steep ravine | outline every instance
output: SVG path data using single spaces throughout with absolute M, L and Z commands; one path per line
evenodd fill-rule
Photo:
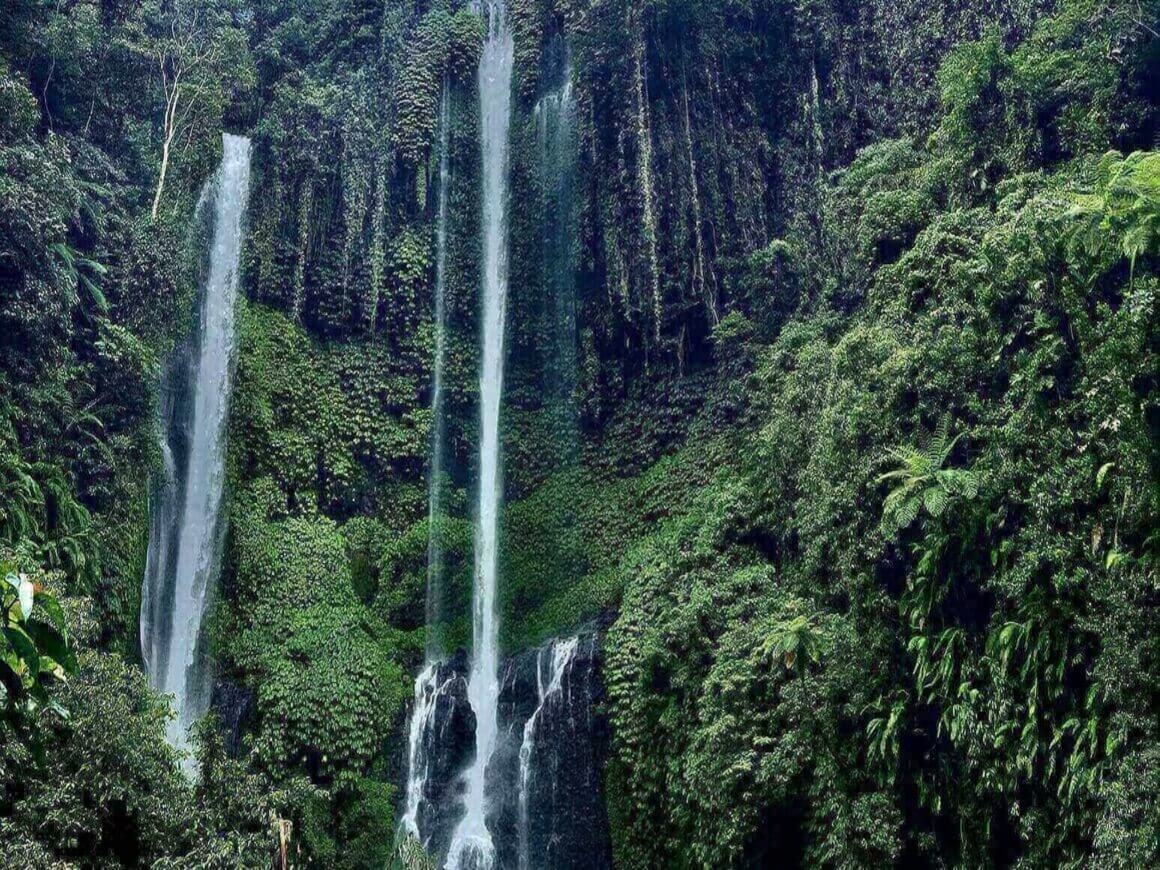
M 381 870 L 625 868 L 1160 866 L 1156 444 L 1160 443 L 1155 303 L 1160 291 L 1160 0 L 863 0 L 72 0 L 6 3 L 0 18 L 0 592 L 0 866 Z

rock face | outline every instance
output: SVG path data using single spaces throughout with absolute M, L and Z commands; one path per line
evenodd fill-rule
M 496 848 L 496 867 L 500 870 L 557 870 L 561 868 L 611 868 L 611 849 L 600 774 L 608 736 L 607 724 L 598 712 L 603 695 L 598 636 L 595 632 L 553 641 L 508 659 L 501 668 L 497 745 L 486 770 L 487 824 Z M 421 804 L 415 816 L 421 838 L 440 865 L 444 859 L 455 824 L 462 812 L 462 771 L 469 765 L 474 745 L 474 718 L 466 702 L 466 657 L 461 655 L 444 664 L 433 683 L 441 689 L 425 740 L 429 754 Z
M 596 634 L 556 640 L 516 657 L 506 665 L 500 696 L 501 741 L 488 772 L 493 779 L 491 823 L 497 833 L 499 866 L 530 870 L 545 868 L 610 868 L 610 847 L 600 772 L 606 743 L 606 724 L 598 715 L 597 706 L 602 697 Z
M 237 757 L 241 749 L 242 734 L 251 723 L 254 715 L 255 707 L 253 690 L 228 681 L 219 679 L 214 685 L 211 700 L 211 708 L 219 717 L 225 752 L 232 757 Z

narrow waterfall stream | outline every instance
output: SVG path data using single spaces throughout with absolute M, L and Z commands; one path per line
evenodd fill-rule
M 533 115 L 536 131 L 538 173 L 540 192 L 540 242 L 542 265 L 542 293 L 547 302 L 549 316 L 546 354 L 542 363 L 545 377 L 546 398 L 557 421 L 560 453 L 556 461 L 566 465 L 576 460 L 579 445 L 578 412 L 575 395 L 578 377 L 576 287 L 577 260 L 576 243 L 576 218 L 573 195 L 576 179 L 578 148 L 569 44 L 562 36 L 552 40 L 545 62 L 545 81 L 551 85 L 534 105 Z
M 453 836 L 448 859 L 449 868 L 481 870 L 495 866 L 495 848 L 486 820 L 485 773 L 496 743 L 499 657 L 497 606 L 498 536 L 501 501 L 499 422 L 503 385 L 505 315 L 507 291 L 507 172 L 514 44 L 502 0 L 487 0 L 484 11 L 487 21 L 487 37 L 478 68 L 482 165 L 482 234 L 483 268 L 482 361 L 480 384 L 479 484 L 473 598 L 473 646 L 467 693 L 475 719 L 474 758 L 465 775 L 464 813 Z
M 447 223 L 450 176 L 449 136 L 450 130 L 450 86 L 445 81 L 440 106 L 439 148 L 439 172 L 437 202 L 435 295 L 434 308 L 435 350 L 433 366 L 432 407 L 433 426 L 428 488 L 428 551 L 426 603 L 426 624 L 433 628 L 439 621 L 438 605 L 443 569 L 442 544 L 439 528 L 442 509 L 444 439 L 446 426 L 444 411 L 444 374 L 447 324 L 446 305 Z M 429 662 L 438 651 L 435 631 L 428 631 L 425 653 Z
M 171 744 L 188 751 L 190 727 L 205 713 L 209 705 L 212 673 L 200 642 L 203 614 L 215 586 L 219 569 L 222 525 L 219 513 L 224 489 L 226 420 L 229 400 L 240 249 L 250 173 L 250 140 L 225 133 L 222 164 L 203 192 L 203 199 L 212 198 L 212 240 L 200 308 L 199 326 L 187 377 L 179 376 L 162 401 L 168 424 L 161 443 L 164 479 L 155 489 L 140 625 L 142 651 L 151 684 L 162 693 L 172 695 L 176 715 L 167 728 Z M 196 765 L 187 755 L 185 768 L 192 773 Z
M 449 137 L 450 115 L 450 88 L 445 81 L 441 102 L 439 140 L 439 171 L 437 201 L 435 296 L 434 305 L 435 351 L 433 365 L 432 403 L 433 427 L 428 489 L 428 532 L 426 614 L 427 633 L 425 666 L 416 679 L 408 739 L 408 765 L 403 826 L 408 833 L 424 842 L 420 818 L 427 795 L 432 756 L 436 751 L 433 730 L 438 720 L 436 715 L 440 698 L 449 688 L 454 677 L 442 677 L 436 658 L 439 653 L 434 629 L 439 619 L 438 606 L 442 569 L 442 549 L 439 531 L 442 500 L 443 445 L 445 426 L 443 407 L 443 376 L 446 348 L 446 276 L 448 192 L 450 181 Z
M 546 708 L 552 704 L 561 691 L 566 672 L 574 657 L 579 643 L 578 636 L 542 648 L 537 656 L 535 664 L 538 705 L 525 724 L 519 754 L 518 809 L 518 829 L 519 839 L 518 870 L 532 870 L 541 864 L 532 862 L 532 849 L 530 829 L 530 807 L 532 778 L 534 773 L 533 756 L 536 744 L 537 725 Z

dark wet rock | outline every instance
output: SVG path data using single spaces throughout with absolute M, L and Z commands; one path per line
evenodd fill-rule
M 473 759 L 476 719 L 468 700 L 467 683 L 469 664 L 466 654 L 461 651 L 449 660 L 438 664 L 428 690 L 434 692 L 434 709 L 423 737 L 419 762 L 427 768 L 417 820 L 424 844 L 431 855 L 441 862 L 445 857 L 455 828 L 462 814 L 461 804 L 463 787 L 460 774 Z
M 599 713 L 603 696 L 598 635 L 594 631 L 575 638 L 559 639 L 512 657 L 502 667 L 498 708 L 499 740 L 487 768 L 488 822 L 496 849 L 496 870 L 600 870 L 611 867 L 611 848 L 603 796 L 601 772 L 608 745 L 608 725 Z M 472 759 L 475 717 L 467 707 L 466 689 L 467 661 L 462 654 L 443 666 L 447 674 L 437 674 L 434 683 L 451 686 L 432 719 L 431 735 L 448 728 L 429 750 L 433 753 L 418 823 L 431 853 L 442 863 L 461 811 L 462 785 L 458 777 Z
M 565 654 L 557 641 L 538 652 L 539 682 L 531 685 L 534 692 L 538 687 L 544 698 L 530 730 L 526 721 L 520 729 L 526 760 L 523 784 L 517 764 L 517 790 L 525 791 L 526 817 L 519 819 L 517 802 L 517 861 L 510 866 L 533 869 L 611 868 L 611 850 L 603 793 L 601 772 L 607 747 L 607 726 L 597 712 L 603 697 L 597 636 L 593 633 L 575 639 L 575 647 L 562 666 L 558 685 L 551 685 L 553 660 L 559 665 Z
M 240 751 L 242 735 L 252 721 L 255 710 L 253 690 L 224 680 L 220 680 L 214 684 L 211 699 L 211 708 L 218 718 L 226 753 L 232 757 L 237 757 Z

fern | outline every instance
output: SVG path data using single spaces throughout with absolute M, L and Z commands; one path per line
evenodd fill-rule
M 977 475 L 968 469 L 949 468 L 945 467 L 964 432 L 950 438 L 949 416 L 944 414 L 933 432 L 920 437 L 918 447 L 906 445 L 892 449 L 887 456 L 896 466 L 876 479 L 880 483 L 889 483 L 893 485 L 883 503 L 882 527 L 885 534 L 891 536 L 915 523 L 922 511 L 935 518 L 941 517 L 956 498 L 974 499 L 978 491 Z
M 1116 151 L 1108 151 L 1100 160 L 1096 168 L 1094 189 L 1090 192 L 1074 194 L 1069 216 L 1076 221 L 1072 239 L 1093 256 L 1101 254 L 1110 242 L 1118 240 L 1119 253 L 1129 260 L 1130 274 L 1134 277 L 1136 262 L 1141 255 L 1155 252 L 1160 245 L 1160 152 L 1134 152 L 1127 157 Z
M 795 670 L 804 677 L 806 667 L 811 663 L 819 663 L 825 648 L 825 638 L 814 617 L 805 613 L 794 616 L 790 616 L 771 625 L 762 644 L 762 651 L 766 657 L 782 660 L 786 670 Z M 798 605 L 795 601 L 788 609 L 792 612 L 798 609 Z

